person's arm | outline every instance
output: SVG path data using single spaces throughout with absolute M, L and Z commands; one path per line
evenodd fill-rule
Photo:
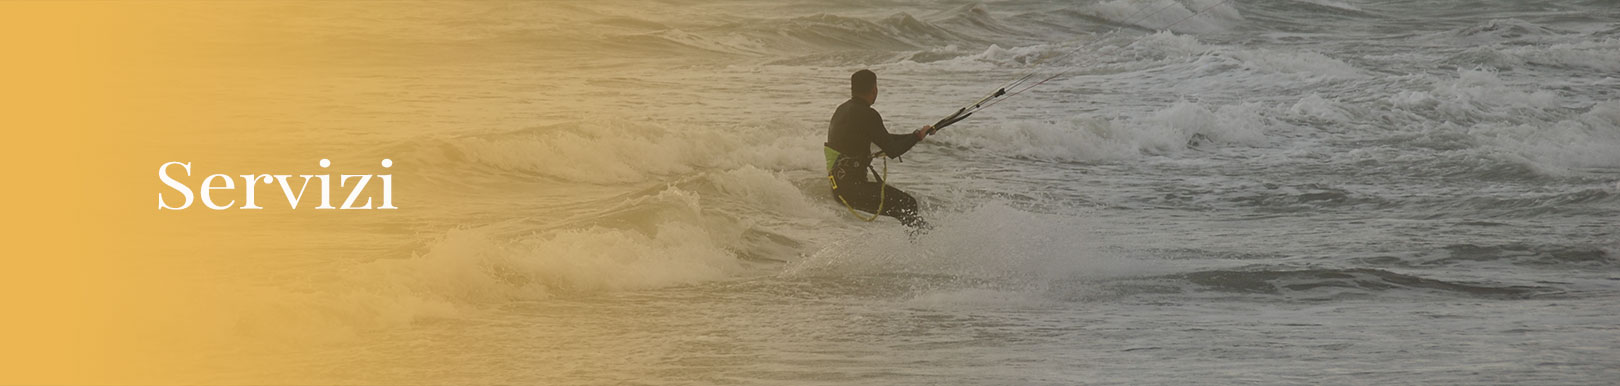
M 883 152 L 888 158 L 896 158 L 901 156 L 925 137 L 932 126 L 926 126 L 911 133 L 903 134 L 892 134 L 887 131 L 880 115 L 873 109 L 868 126 L 869 136 L 872 140 Z

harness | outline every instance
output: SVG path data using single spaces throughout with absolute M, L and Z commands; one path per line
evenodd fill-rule
M 846 207 L 852 215 L 866 222 L 873 222 L 879 217 L 886 202 L 887 157 L 883 161 L 883 171 L 880 177 L 875 169 L 868 163 L 867 167 L 878 179 L 880 186 L 879 204 L 870 217 L 861 215 L 842 195 L 837 192 L 838 186 L 834 173 L 835 165 L 841 160 L 854 161 L 829 146 L 824 146 L 824 153 L 826 160 L 829 181 L 834 194 Z

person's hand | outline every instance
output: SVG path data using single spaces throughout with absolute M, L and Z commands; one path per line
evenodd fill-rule
M 917 130 L 914 134 L 921 140 L 925 138 L 933 131 L 933 125 L 926 125 L 921 128 Z

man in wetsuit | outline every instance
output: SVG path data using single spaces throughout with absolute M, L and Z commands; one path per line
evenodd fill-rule
M 927 225 L 920 215 L 917 199 L 893 186 L 882 186 L 879 181 L 868 181 L 867 174 L 873 155 L 869 145 L 874 144 L 881 148 L 883 157 L 898 158 L 931 133 L 932 127 L 928 125 L 908 134 L 889 134 L 879 113 L 871 107 L 878 95 L 875 72 L 862 69 L 851 76 L 851 99 L 839 106 L 831 119 L 826 146 L 829 177 L 832 182 L 833 194 L 854 209 L 896 218 L 903 224 L 914 229 L 925 229 Z

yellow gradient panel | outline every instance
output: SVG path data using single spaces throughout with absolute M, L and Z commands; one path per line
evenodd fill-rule
M 7 134 L 7 234 L 14 239 L 0 275 L 0 296 L 7 308 L 1 332 L 0 384 L 324 383 L 367 380 L 365 365 L 380 362 L 346 354 L 330 373 L 283 370 L 351 337 L 368 324 L 391 323 L 390 317 L 365 310 L 345 310 L 344 294 L 368 291 L 317 279 L 307 288 L 278 287 L 276 283 L 334 274 L 318 262 L 329 246 L 345 246 L 343 230 L 383 227 L 398 218 L 397 210 L 321 210 L 318 183 L 306 185 L 299 209 L 292 209 L 276 183 L 255 184 L 258 210 L 248 209 L 244 174 L 290 175 L 296 185 L 304 174 L 332 177 L 331 206 L 340 206 L 351 189 L 336 187 L 341 174 L 382 175 L 411 166 L 382 167 L 382 159 L 351 140 L 439 112 L 413 111 L 369 115 L 362 109 L 392 95 L 351 91 L 332 82 L 352 75 L 351 64 L 426 59 L 434 53 L 381 41 L 334 42 L 306 26 L 338 19 L 344 28 L 368 29 L 357 4 L 309 2 L 15 1 L 0 3 L 0 42 L 8 58 L 0 63 L 0 124 Z M 159 179 L 160 167 L 172 162 L 167 174 L 194 194 L 187 209 L 170 211 L 188 200 Z M 226 174 L 234 189 L 219 189 L 205 202 L 202 188 L 210 174 Z M 383 181 L 374 177 L 359 201 L 382 207 Z M 414 188 L 392 186 L 393 193 L 413 189 L 422 198 L 432 186 L 418 183 Z M 303 291 L 332 294 L 337 300 L 310 301 Z M 420 199 L 401 197 L 396 205 L 422 207 Z M 369 7 L 411 7 L 410 3 L 364 3 Z

